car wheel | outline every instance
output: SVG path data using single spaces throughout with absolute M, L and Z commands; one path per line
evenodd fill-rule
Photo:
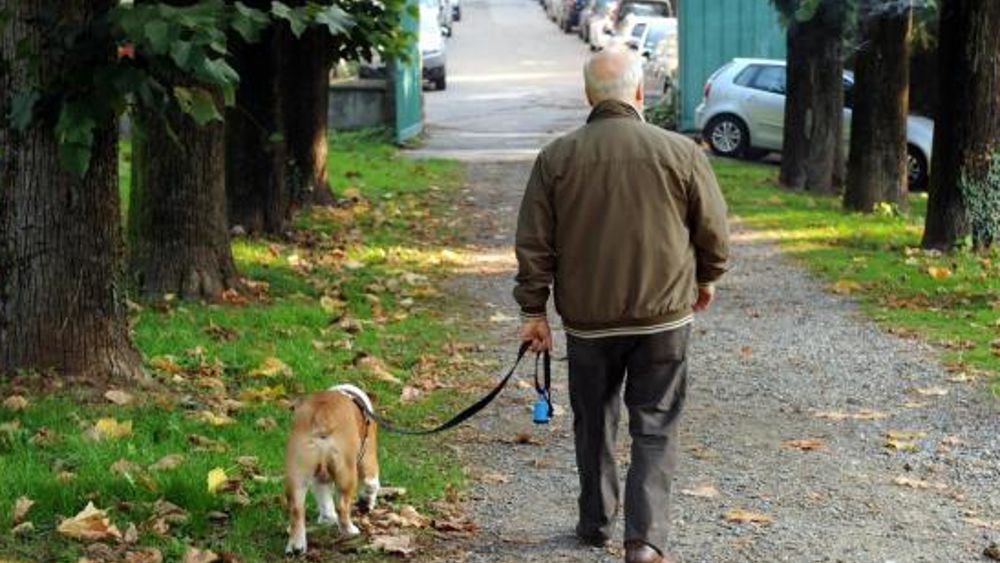
M 749 135 L 746 127 L 740 119 L 731 115 L 721 115 L 710 120 L 704 130 L 703 135 L 714 153 L 721 156 L 736 158 L 742 156 L 748 147 Z
M 435 79 L 434 83 L 436 89 L 442 91 L 446 89 L 446 78 L 443 73 L 439 78 Z
M 914 192 L 926 192 L 929 178 L 927 160 L 919 149 L 911 145 L 907 147 L 907 165 L 908 187 L 909 191 Z

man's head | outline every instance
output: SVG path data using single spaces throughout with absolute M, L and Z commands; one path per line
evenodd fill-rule
M 641 59 L 630 50 L 606 49 L 592 56 L 585 65 L 584 72 L 587 99 L 592 106 L 604 100 L 618 100 L 632 105 L 641 112 L 643 105 L 643 73 Z

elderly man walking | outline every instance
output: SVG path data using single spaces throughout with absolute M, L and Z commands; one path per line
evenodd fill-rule
M 705 310 L 714 298 L 714 283 L 726 270 L 728 239 L 725 203 L 705 154 L 693 141 L 643 122 L 642 67 L 637 57 L 625 51 L 603 51 L 585 64 L 586 93 L 592 109 L 586 125 L 548 144 L 537 157 L 520 208 L 515 244 L 519 268 L 514 296 L 523 310 L 521 337 L 537 351 L 550 349 L 553 341 L 546 314 L 550 285 L 554 286 L 555 304 L 567 334 L 570 394 L 580 488 L 577 534 L 586 544 L 603 545 L 609 543 L 621 497 L 614 453 L 623 388 L 632 445 L 624 498 L 626 563 L 651 563 L 676 561 L 666 550 L 669 532 L 669 500 L 677 453 L 677 423 L 685 401 L 688 342 L 694 313 Z

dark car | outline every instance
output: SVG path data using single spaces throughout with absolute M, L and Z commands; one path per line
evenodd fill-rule
M 621 28 L 627 17 L 631 15 L 642 17 L 675 17 L 675 12 L 671 0 L 622 0 L 615 11 L 612 22 L 615 34 L 620 35 L 623 30 Z
M 564 32 L 569 33 L 577 26 L 579 25 L 581 12 L 585 4 L 585 0 L 558 0 L 563 2 L 563 8 L 560 13 L 560 17 L 558 23 L 560 27 Z

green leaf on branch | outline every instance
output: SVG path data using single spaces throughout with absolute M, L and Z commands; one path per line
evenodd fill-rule
M 35 105 L 40 100 L 40 95 L 37 91 L 31 90 L 14 96 L 11 109 L 11 122 L 15 129 L 22 131 L 28 128 L 33 119 Z
M 195 87 L 190 87 L 174 86 L 174 96 L 181 110 L 191 116 L 199 126 L 203 126 L 215 120 L 222 121 L 222 116 L 215 104 L 215 101 L 211 93 L 201 88 Z
M 157 55 L 165 55 L 171 48 L 170 33 L 170 29 L 167 22 L 162 20 L 153 20 L 147 22 L 144 27 L 144 35 L 147 43 L 152 51 Z
M 85 175 L 89 168 L 94 136 L 94 131 L 98 122 L 92 114 L 93 108 L 83 103 L 77 102 L 64 102 L 55 127 L 55 132 L 59 145 L 59 155 L 60 161 L 64 168 L 81 177 Z
M 310 24 L 304 10 L 292 8 L 279 2 L 274 1 L 271 5 L 271 13 L 275 16 L 287 21 L 295 38 L 300 38 Z
M 232 28 L 241 36 L 243 40 L 250 43 L 258 41 L 260 34 L 270 23 L 270 19 L 266 13 L 257 9 L 251 8 L 240 2 L 235 2 L 234 6 L 235 10 L 231 23 Z
M 331 5 L 323 8 L 317 12 L 314 18 L 315 23 L 319 25 L 325 25 L 331 35 L 337 35 L 346 32 L 348 28 L 352 25 L 352 21 L 349 15 L 338 6 Z

